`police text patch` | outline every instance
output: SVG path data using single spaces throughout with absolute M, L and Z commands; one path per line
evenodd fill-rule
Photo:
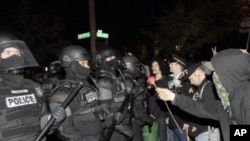
M 8 108 L 10 108 L 22 106 L 32 104 L 38 103 L 37 102 L 36 98 L 34 94 L 29 94 L 27 95 L 23 95 L 11 97 L 6 97 L 6 104 Z

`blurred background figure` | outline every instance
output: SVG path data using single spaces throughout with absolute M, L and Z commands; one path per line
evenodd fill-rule
M 144 102 L 148 93 L 144 74 L 140 71 L 141 64 L 137 58 L 138 57 L 136 57 L 132 55 L 130 56 L 124 56 L 123 55 L 122 60 L 126 67 L 122 68 L 122 72 L 124 76 L 125 88 L 126 86 L 127 93 L 131 95 L 129 105 L 129 114 L 129 121 L 127 124 L 131 127 L 134 134 L 133 135 L 133 141 L 142 141 L 143 139 L 142 127 L 145 125 L 152 125 L 153 120 L 152 118 L 148 116 L 147 112 L 144 108 Z

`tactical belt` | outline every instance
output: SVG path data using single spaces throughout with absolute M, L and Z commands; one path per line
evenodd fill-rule
M 27 109 L 25 110 L 21 110 L 17 112 L 7 114 L 9 113 L 6 114 L 8 115 L 3 115 L 3 113 L 1 113 L 0 120 L 0 125 L 4 124 L 2 123 L 7 123 L 9 121 L 20 119 L 22 119 L 24 117 L 29 117 L 31 120 L 31 117 L 38 117 L 39 113 L 39 110 L 37 109 L 33 110 L 29 110 Z M 33 121 L 29 121 L 27 122 L 31 122 Z
M 125 98 L 125 96 L 123 95 L 121 96 L 117 96 L 113 98 L 113 99 L 115 103 L 122 102 Z
M 117 96 L 113 96 L 113 98 L 108 100 L 102 100 L 99 102 L 104 104 L 108 103 L 109 104 L 114 102 L 117 103 L 124 102 L 122 101 L 126 98 L 125 97 L 124 95 L 117 95 L 119 96 L 115 95 Z
M 81 110 L 82 111 L 78 113 L 81 115 L 82 114 L 92 113 L 96 111 L 96 107 L 91 107 L 93 108 L 85 108 Z
M 94 107 L 92 106 L 85 107 L 79 110 L 81 111 L 77 112 L 80 114 L 84 114 L 91 113 L 102 110 L 105 110 L 109 108 L 110 107 L 106 104 L 103 104 L 99 105 L 97 106 L 96 104 Z
M 14 129 L 2 130 L 0 133 L 0 139 L 9 138 L 7 137 L 23 135 L 31 133 L 38 133 L 36 132 L 40 131 L 40 125 L 38 124 L 34 125 L 33 125 L 22 127 L 18 127 Z

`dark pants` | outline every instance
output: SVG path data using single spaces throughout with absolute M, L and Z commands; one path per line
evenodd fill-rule
M 138 122 L 139 121 L 134 120 L 136 121 L 133 121 L 132 125 L 132 129 L 133 135 L 132 141 L 143 141 L 142 131 L 142 127 L 141 126 Z
M 167 119 L 163 117 L 161 118 L 157 118 L 158 126 L 158 133 L 160 141 L 167 141 L 167 137 L 166 134 L 167 130 L 167 126 L 165 122 L 165 119 Z
M 173 133 L 172 131 L 173 135 L 173 137 L 174 141 L 187 141 L 187 136 L 186 131 L 181 129 L 182 132 L 180 132 L 180 131 L 177 127 L 176 129 L 172 129 Z

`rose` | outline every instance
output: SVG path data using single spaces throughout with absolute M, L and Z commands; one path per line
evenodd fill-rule
M 179 125 L 176 121 L 172 113 L 172 112 L 169 107 L 166 101 L 164 101 L 165 104 L 170 114 L 173 119 L 175 124 L 176 124 L 178 129 L 179 129 L 180 133 L 182 133 L 182 131 Z M 158 87 L 155 85 L 155 81 L 156 81 L 154 76 L 150 76 L 147 80 L 147 83 L 154 86 L 156 88 Z
M 157 87 L 155 84 L 155 77 L 154 76 L 150 76 L 147 80 L 147 83 L 154 86 L 156 89 Z

